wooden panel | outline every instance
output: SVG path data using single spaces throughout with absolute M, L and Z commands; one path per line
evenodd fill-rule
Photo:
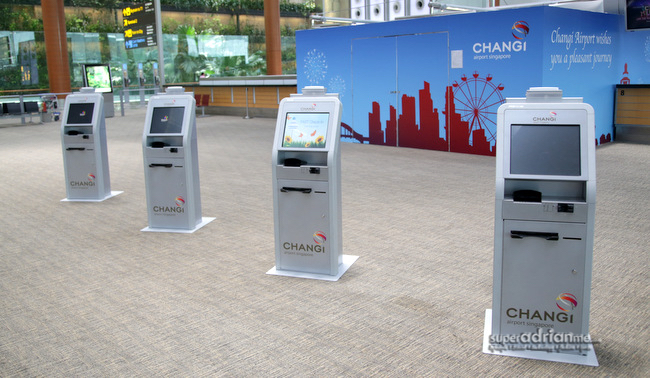
M 647 97 L 635 95 L 627 95 L 627 94 L 623 96 L 617 96 L 617 103 L 624 104 L 635 104 L 644 105 L 646 106 L 650 105 L 650 95 L 646 96 Z
M 639 109 L 644 110 L 650 111 L 650 105 L 646 105 L 637 103 L 624 103 L 618 102 L 617 105 L 617 112 L 626 111 L 638 111 Z
M 646 118 L 633 118 L 617 117 L 616 122 L 617 125 L 631 125 L 646 126 L 650 126 L 650 120 Z
M 212 106 L 233 106 L 231 99 L 231 87 L 212 87 L 213 94 L 211 103 L 209 104 Z
M 281 100 L 286 97 L 290 97 L 290 94 L 294 94 L 298 93 L 297 91 L 297 87 L 280 87 L 280 100 Z
M 242 87 L 233 87 L 233 95 L 234 101 L 232 105 L 233 106 L 241 107 L 245 107 L 246 105 L 246 88 Z M 249 89 L 248 98 L 249 96 L 248 102 L 249 100 L 249 108 L 252 103 L 252 91 L 253 90 Z
M 199 87 L 194 87 L 194 94 L 211 94 L 209 106 L 230 107 L 235 107 L 246 108 L 246 87 L 237 86 L 233 87 L 219 86 L 209 87 L 211 86 Z M 297 93 L 295 86 L 270 86 L 266 87 L 248 87 L 248 104 L 249 108 L 277 109 L 279 105 L 278 98 L 278 87 L 279 89 L 279 99 L 281 100 L 286 97 L 289 97 L 291 93 Z M 255 95 L 252 94 L 255 89 Z
M 616 93 L 616 117 L 615 122 L 616 124 L 639 125 L 646 125 L 650 126 L 650 88 L 617 88 Z
M 626 117 L 641 118 L 650 119 L 650 109 L 644 110 L 633 109 L 629 110 L 622 110 L 618 109 L 617 112 L 617 118 L 620 117 Z
M 277 87 L 255 87 L 255 102 L 254 107 L 265 108 L 278 108 L 279 104 L 277 97 Z

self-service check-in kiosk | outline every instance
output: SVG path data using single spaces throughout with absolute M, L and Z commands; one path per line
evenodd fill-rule
M 95 88 L 83 87 L 79 92 L 68 95 L 65 102 L 61 132 L 67 197 L 61 201 L 75 201 L 98 202 L 122 193 L 121 191 L 111 191 L 107 147 L 104 111 L 104 100 L 102 94 L 95 92 Z
M 192 233 L 216 218 L 202 217 L 199 175 L 195 110 L 195 101 L 190 93 L 185 93 L 182 87 L 169 87 L 165 94 L 153 96 L 149 100 L 143 135 L 143 149 L 146 191 L 149 226 L 141 231 Z
M 497 117 L 496 192 L 493 293 L 492 310 L 487 310 L 483 348 L 485 353 L 597 366 L 597 361 L 589 336 L 589 319 L 596 188 L 594 111 L 590 105 L 583 103 L 581 98 L 563 98 L 559 88 L 529 88 L 525 98 L 508 99 L 499 109 Z
M 266 273 L 270 274 L 335 281 L 339 279 L 358 257 L 342 254 L 340 146 L 341 104 L 336 94 L 327 94 L 324 87 L 304 87 L 301 94 L 294 94 L 280 102 L 272 155 L 272 164 L 276 266 Z

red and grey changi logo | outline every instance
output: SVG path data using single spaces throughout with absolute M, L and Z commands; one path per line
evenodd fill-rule
M 326 240 L 326 236 L 323 232 L 319 231 L 316 231 L 313 235 L 313 239 L 315 243 L 319 245 L 323 244 Z
M 92 182 L 94 182 L 96 178 L 94 174 L 90 173 L 89 175 L 88 173 L 88 180 Z
M 530 28 L 527 22 L 525 21 L 520 20 L 515 22 L 512 27 L 512 34 L 515 39 L 520 40 L 524 39 L 529 33 L 530 32 Z
M 175 199 L 175 203 L 177 207 L 183 207 L 185 205 L 185 201 L 183 197 L 179 196 L 178 195 Z
M 556 306 L 561 310 L 565 312 L 569 312 L 573 310 L 577 307 L 578 303 L 576 296 L 570 293 L 561 293 L 556 299 Z

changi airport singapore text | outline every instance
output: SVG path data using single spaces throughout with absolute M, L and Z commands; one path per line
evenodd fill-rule
M 551 43 L 556 44 L 563 45 L 568 53 L 554 53 L 550 55 L 551 65 L 550 71 L 554 69 L 556 65 L 567 65 L 567 70 L 571 69 L 572 66 L 578 64 L 589 64 L 593 70 L 597 64 L 606 64 L 609 69 L 612 63 L 612 53 L 605 53 L 593 50 L 597 46 L 607 46 L 612 44 L 612 37 L 607 30 L 598 34 L 586 34 L 579 31 L 572 31 L 566 32 L 559 27 L 550 32 L 550 37 Z M 591 50 L 588 46 L 594 46 Z
M 473 44 L 472 49 L 475 54 L 474 56 L 474 60 L 500 60 L 509 59 L 512 57 L 512 53 L 525 52 L 527 47 L 526 42 L 518 41 L 502 41 L 500 42 L 478 42 Z

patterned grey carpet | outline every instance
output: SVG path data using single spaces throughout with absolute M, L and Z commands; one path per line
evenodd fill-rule
M 495 158 L 439 152 L 344 143 L 342 147 L 343 253 L 361 256 L 338 283 L 265 275 L 274 263 L 271 182 L 271 147 L 275 120 L 217 116 L 198 119 L 203 216 L 218 218 L 194 234 L 141 233 L 147 222 L 141 140 L 145 112 L 141 108 L 107 120 L 111 188 L 125 193 L 101 203 L 59 202 L 66 197 L 58 123 L 0 128 L 0 192 L 5 200 L 0 217 L 0 376 L 106 377 L 131 376 L 570 376 L 649 376 L 650 360 L 648 245 L 650 241 L 650 146 L 618 143 L 597 149 L 598 193 L 590 335 L 597 341 L 598 368 L 488 355 L 481 353 L 485 309 L 491 306 Z

